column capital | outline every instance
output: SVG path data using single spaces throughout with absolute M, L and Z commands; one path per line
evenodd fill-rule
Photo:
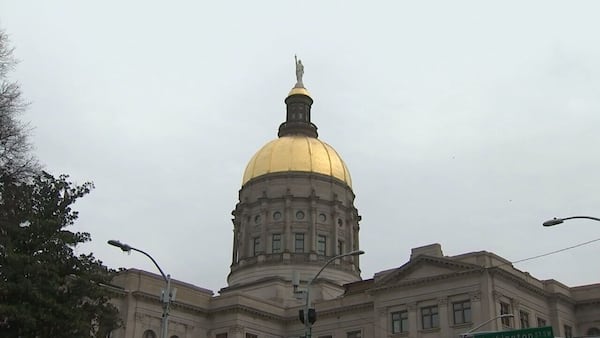
M 472 302 L 480 302 L 481 300 L 481 292 L 477 291 L 479 292 L 473 292 L 469 294 L 470 300 Z

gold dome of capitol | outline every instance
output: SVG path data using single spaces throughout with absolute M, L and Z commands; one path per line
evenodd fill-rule
M 352 184 L 350 174 L 346 165 L 334 148 L 318 139 L 317 127 L 311 121 L 311 108 L 313 101 L 303 82 L 304 67 L 301 61 L 295 58 L 296 68 L 296 77 L 297 81 L 285 100 L 286 106 L 286 121 L 280 125 L 278 134 L 279 138 L 269 142 L 260 149 L 251 159 L 246 167 L 243 177 L 242 186 L 253 179 L 267 174 L 289 172 L 305 172 L 326 175 L 337 179 L 343 182 L 351 188 Z
M 333 177 L 342 181 L 352 188 L 351 176 L 346 165 L 335 149 L 326 143 L 316 138 L 303 135 L 291 135 L 289 136 L 284 136 L 269 142 L 260 149 L 251 159 L 245 169 L 242 185 L 254 178 L 270 173 L 287 172 L 305 172 L 321 174 Z

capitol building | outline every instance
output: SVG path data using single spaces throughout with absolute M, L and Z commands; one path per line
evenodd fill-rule
M 518 270 L 506 259 L 487 251 L 470 252 L 454 256 L 444 256 L 442 245 L 436 243 L 411 249 L 409 262 L 398 262 L 398 267 L 361 277 L 360 252 L 360 214 L 354 204 L 355 194 L 349 169 L 334 148 L 319 138 L 317 126 L 311 122 L 313 98 L 302 82 L 303 70 L 301 62 L 297 61 L 297 81 L 285 99 L 285 121 L 279 125 L 276 138 L 263 146 L 251 157 L 244 171 L 238 201 L 233 210 L 233 232 L 230 269 L 226 286 L 216 292 L 178 280 L 170 281 L 177 295 L 170 305 L 167 336 L 171 338 L 296 338 L 305 336 L 305 325 L 299 319 L 299 311 L 305 309 L 309 289 L 309 300 L 316 313 L 316 320 L 312 326 L 313 338 L 457 338 L 468 330 L 494 331 L 551 326 L 556 337 L 600 336 L 600 284 L 569 287 L 555 280 L 540 280 L 526 272 Z M 135 269 L 119 271 L 110 288 L 124 324 L 111 334 L 111 338 L 160 338 L 163 307 L 159 294 L 166 284 L 161 275 Z

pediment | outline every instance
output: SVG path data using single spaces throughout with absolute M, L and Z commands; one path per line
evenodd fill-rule
M 446 257 L 437 257 L 421 255 L 400 267 L 384 274 L 380 279 L 375 281 L 375 288 L 384 288 L 401 284 L 423 283 L 436 280 L 442 278 L 447 278 L 459 274 L 476 271 L 481 271 L 482 267 L 478 265 L 456 261 Z

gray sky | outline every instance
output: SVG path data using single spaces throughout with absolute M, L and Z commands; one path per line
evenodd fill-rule
M 0 25 L 10 36 L 20 63 L 13 74 L 31 105 L 23 117 L 35 127 L 33 138 L 39 158 L 52 174 L 69 173 L 75 182 L 93 181 L 97 188 L 76 205 L 81 217 L 73 229 L 92 233 L 93 241 L 78 250 L 92 253 L 110 267 L 132 267 L 155 271 L 150 261 L 138 254 L 125 255 L 105 242 L 115 238 L 149 252 L 172 277 L 216 291 L 225 285 L 231 259 L 232 225 L 230 220 L 246 163 L 263 144 L 276 137 L 277 127 L 285 118 L 284 98 L 295 82 L 293 56 L 296 52 L 305 64 L 305 83 L 314 98 L 313 121 L 319 128 L 320 138 L 335 147 L 351 170 L 361 221 L 362 278 L 369 278 L 378 271 L 399 266 L 407 261 L 412 247 L 439 242 L 447 256 L 484 249 L 514 261 L 600 237 L 600 222 L 574 221 L 552 228 L 542 228 L 541 222 L 555 216 L 584 215 L 600 216 L 600 132 L 600 3 L 591 1 L 413 2 L 288 1 L 238 2 L 65 1 L 39 2 L 0 0 Z M 600 281 L 600 241 L 590 245 L 515 265 L 541 279 L 553 278 L 572 286 Z

